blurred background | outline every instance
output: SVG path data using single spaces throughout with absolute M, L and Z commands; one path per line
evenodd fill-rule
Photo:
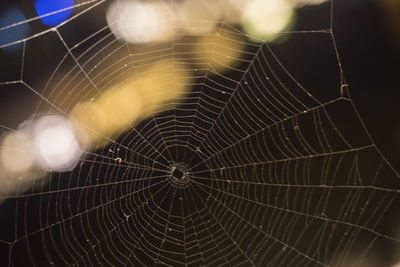
M 43 177 L 47 171 L 68 171 L 74 168 L 85 151 L 101 149 L 128 129 L 143 120 L 177 106 L 178 99 L 190 94 L 197 83 L 197 78 L 208 72 L 224 72 L 235 79 L 239 77 L 240 61 L 252 56 L 254 47 L 266 41 L 287 68 L 310 93 L 324 102 L 338 97 L 340 84 L 348 84 L 351 97 L 374 142 L 395 169 L 400 172 L 400 107 L 399 102 L 400 52 L 400 2 L 396 0 L 335 0 L 333 4 L 333 32 L 342 66 L 343 77 L 338 69 L 332 47 L 326 52 L 328 40 L 318 35 L 330 28 L 331 2 L 298 0 L 276 1 L 275 9 L 262 9 L 263 1 L 254 1 L 254 7 L 247 7 L 244 1 L 226 0 L 222 8 L 214 1 L 173 1 L 177 9 L 171 9 L 160 1 L 142 1 L 149 6 L 133 5 L 123 0 L 118 7 L 112 0 L 80 16 L 89 5 L 96 5 L 96 1 L 51 1 L 3 0 L 0 5 L 0 119 L 2 142 L 24 148 L 23 153 L 3 149 L 3 178 L 29 169 L 29 177 Z M 375 258 L 381 266 L 390 266 L 400 260 L 399 247 L 384 247 Z M 75 60 L 86 63 L 91 75 L 101 78 L 96 87 L 73 68 Z M 165 57 L 162 51 L 169 49 L 171 42 L 175 42 L 178 59 Z M 400 214 L 393 214 L 386 224 L 389 229 L 396 229 L 400 221 Z M 133 68 L 128 62 L 116 60 L 129 50 L 135 56 Z M 209 22 L 200 24 L 196 21 L 180 24 L 174 20 L 177 16 L 182 20 L 188 17 Z M 65 46 L 71 48 L 71 58 L 63 58 L 66 50 L 59 42 L 57 35 L 62 35 Z M 73 119 L 51 113 L 53 103 Z M 108 46 L 99 56 L 93 47 L 104 41 Z M 268 28 L 262 19 L 269 13 L 278 15 L 276 20 L 269 19 Z M 138 27 L 127 29 L 117 21 L 121 18 Z M 53 27 L 63 23 L 76 16 L 71 23 L 55 32 Z M 116 53 L 109 62 L 102 62 L 100 58 Z M 226 24 L 219 33 L 213 35 L 221 21 Z M 40 150 L 40 154 L 29 153 L 29 146 Z M 22 135 L 10 135 L 13 129 L 21 129 Z M 216 42 L 223 42 L 220 49 L 210 45 Z M 39 35 L 25 44 L 21 40 Z M 318 32 L 299 35 L 290 33 L 310 32 L 314 30 Z M 140 99 L 135 102 L 123 103 L 127 99 Z M 19 188 L 15 193 L 21 193 L 29 188 Z M 98 33 L 93 40 L 88 40 L 93 33 Z M 17 165 L 11 155 L 21 160 Z M 146 92 L 137 88 L 153 88 Z M 244 31 L 248 36 L 241 35 L 238 31 Z M 180 86 L 170 86 L 171 81 Z M 113 74 L 112 65 L 118 70 Z M 108 27 L 111 32 L 102 32 Z M 58 140 L 67 140 L 62 145 Z M 19 23 L 28 19 L 30 23 Z M 26 84 L 18 83 L 22 79 Z

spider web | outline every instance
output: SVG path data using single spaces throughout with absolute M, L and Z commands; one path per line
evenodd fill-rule
M 400 236 L 386 226 L 397 205 L 400 190 L 399 175 L 383 157 L 371 139 L 351 99 L 335 43 L 333 21 L 334 2 L 312 10 L 322 19 L 285 34 L 291 38 L 288 42 L 299 49 L 289 54 L 290 46 L 244 42 L 246 49 L 235 66 L 222 73 L 209 66 L 199 69 L 189 65 L 194 76 L 189 94 L 172 101 L 175 106 L 142 121 L 104 147 L 88 151 L 74 170 L 64 173 L 50 173 L 46 179 L 33 180 L 31 191 L 3 196 L 0 248 L 4 266 L 77 266 L 163 266 L 199 266 L 203 265 L 250 266 L 365 266 L 378 251 L 398 243 Z M 0 77 L 0 87 L 16 89 L 22 95 L 37 100 L 25 107 L 33 112 L 68 114 L 75 102 L 93 95 L 98 95 L 116 79 L 135 68 L 148 65 L 150 61 L 184 57 L 184 47 L 194 44 L 184 38 L 147 52 L 115 39 L 103 17 L 107 1 L 87 1 L 74 6 L 74 16 L 57 27 L 38 31 L 28 38 L 0 46 L 23 45 L 17 74 Z M 320 70 L 307 56 L 314 55 L 313 46 L 326 48 L 321 56 L 330 68 Z M 222 22 L 218 31 L 244 37 L 243 33 L 235 27 Z M 79 32 L 86 19 L 95 19 L 99 22 Z M 5 130 L 17 128 L 9 123 L 0 122 Z M 23 22 L 38 23 L 38 17 Z M 43 43 L 51 43 L 51 47 L 43 47 Z M 18 23 L 1 29 L 16 27 Z

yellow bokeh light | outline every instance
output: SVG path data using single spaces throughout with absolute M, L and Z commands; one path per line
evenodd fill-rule
M 71 113 L 71 121 L 76 133 L 77 137 L 81 144 L 88 145 L 95 144 L 106 143 L 106 138 L 105 136 L 109 130 L 107 130 L 108 124 L 108 119 L 104 111 L 97 103 L 93 102 L 84 102 L 75 106 Z
M 239 34 L 235 34 L 234 32 L 221 28 L 221 30 L 216 31 L 212 34 L 198 37 L 197 41 L 193 47 L 193 51 L 197 56 L 193 58 L 195 63 L 200 69 L 202 65 L 207 65 L 213 70 L 219 72 L 229 67 L 233 67 L 235 62 L 238 62 L 242 53 L 244 49 L 244 42 L 243 36 Z
M 19 131 L 8 133 L 2 141 L 0 149 L 1 149 L 0 154 L 1 165 L 2 165 L 6 172 L 14 174 L 19 174 L 27 172 L 34 164 L 35 156 L 33 144 L 28 135 Z
M 171 101 L 184 95 L 187 91 L 191 79 L 191 75 L 187 68 L 183 64 L 170 59 L 153 64 L 143 72 L 137 74 L 133 80 L 133 84 L 137 89 L 142 98 L 144 103 L 141 117 L 144 118 L 167 108 L 172 108 L 172 106 L 164 107 L 164 105 Z
M 104 145 L 108 142 L 107 139 L 115 135 L 120 133 L 130 127 L 139 116 L 142 111 L 143 104 L 142 103 L 141 97 L 136 89 L 128 84 L 116 86 L 106 91 L 100 96 L 96 102 L 86 102 L 76 105 L 71 114 L 71 120 L 77 134 L 79 141 L 90 147 L 94 145 L 100 146 Z
M 98 148 L 107 144 L 109 140 L 134 126 L 139 119 L 143 119 L 168 108 L 172 108 L 173 100 L 183 95 L 187 90 L 191 77 L 189 71 L 181 64 L 169 59 L 151 65 L 132 74 L 132 77 L 125 81 L 121 82 L 106 90 L 95 100 L 81 103 L 75 106 L 71 113 L 71 121 L 77 133 L 78 139 L 88 147 L 98 146 Z
M 177 4 L 175 8 L 180 22 L 180 26 L 186 34 L 194 34 L 194 35 L 207 33 L 212 31 L 216 26 L 223 14 L 218 1 L 212 0 L 185 0 Z
M 117 86 L 108 90 L 101 96 L 97 102 L 106 115 L 109 123 L 110 127 L 120 130 L 120 129 L 124 129 L 129 126 L 137 119 L 141 112 L 143 103 L 140 95 L 134 87 L 128 84 L 123 86 Z

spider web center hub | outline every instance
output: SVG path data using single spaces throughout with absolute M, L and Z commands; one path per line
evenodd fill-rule
M 191 178 L 189 174 L 190 173 L 190 169 L 188 165 L 184 163 L 173 163 L 171 167 L 170 174 L 167 179 L 169 183 L 173 186 L 180 188 L 184 188 L 190 185 L 191 181 Z

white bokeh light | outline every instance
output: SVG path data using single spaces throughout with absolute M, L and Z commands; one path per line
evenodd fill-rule
M 116 37 L 130 43 L 161 42 L 171 40 L 174 36 L 176 28 L 176 22 L 175 15 L 170 6 L 164 2 L 160 1 L 150 2 L 126 1 L 116 1 L 111 4 L 107 11 L 106 15 L 107 21 L 111 30 Z
M 64 171 L 72 169 L 76 164 L 82 154 L 82 150 L 77 140 L 72 126 L 64 117 L 58 116 L 46 116 L 39 119 L 35 124 L 33 130 L 33 139 L 35 148 L 37 155 L 38 164 L 43 168 L 55 171 Z
M 250 39 L 261 42 L 266 41 L 274 41 L 279 35 L 279 34 L 290 26 L 294 14 L 293 5 L 286 0 L 249 0 L 249 4 L 244 9 L 242 14 L 241 23 L 244 30 L 249 36 Z

